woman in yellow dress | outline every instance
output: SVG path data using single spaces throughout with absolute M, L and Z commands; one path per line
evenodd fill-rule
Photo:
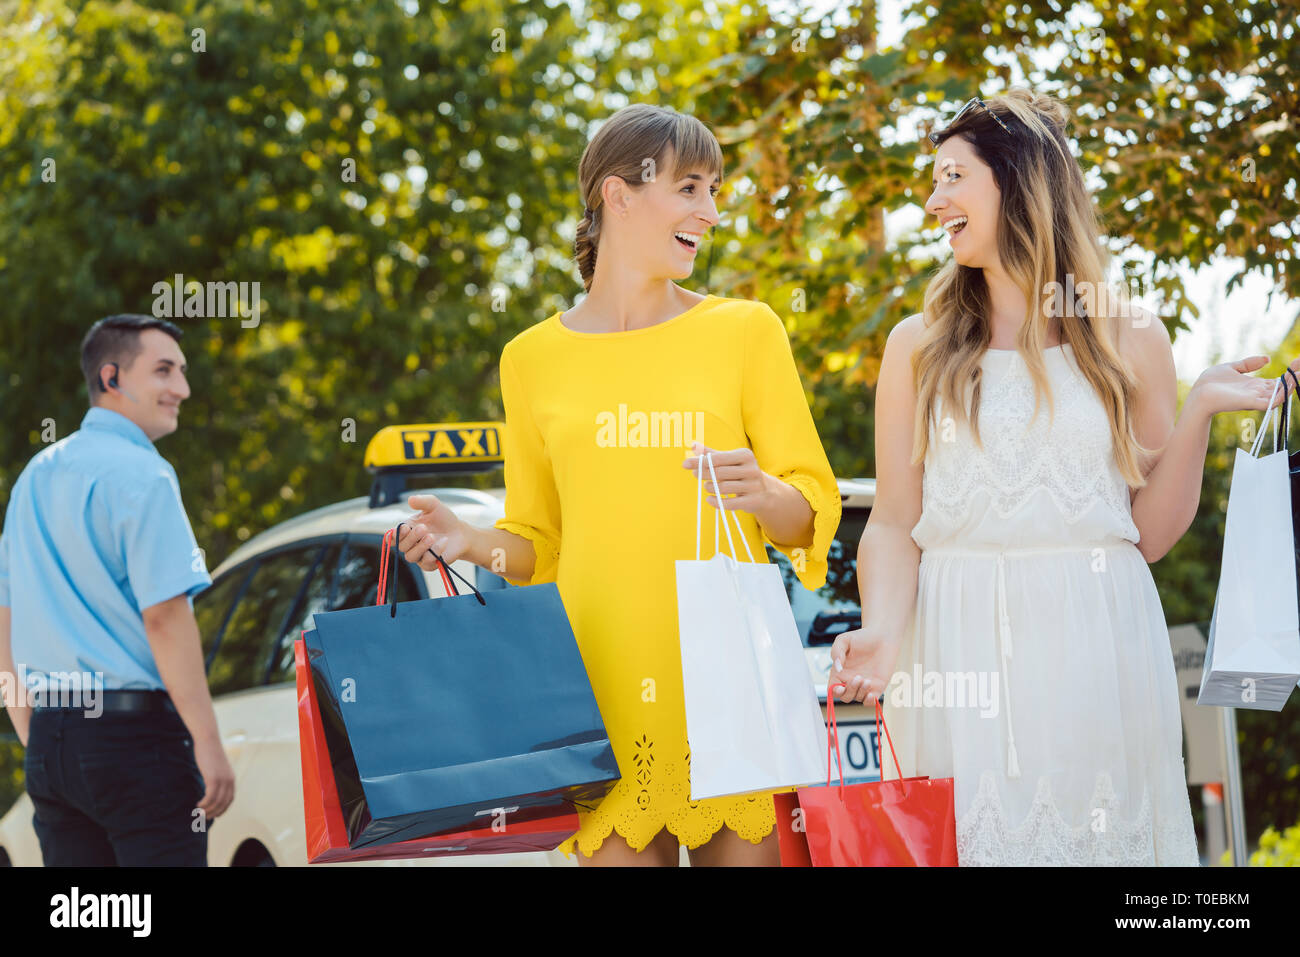
M 805 588 L 824 584 L 827 553 L 842 514 L 837 487 L 812 419 L 781 319 L 764 303 L 687 292 L 672 281 L 690 276 L 701 239 L 719 220 L 714 198 L 722 177 L 722 150 L 713 135 L 695 118 L 660 107 L 634 104 L 607 120 L 585 149 L 578 172 L 587 210 L 577 232 L 576 256 L 587 295 L 579 306 L 535 324 L 512 339 L 501 353 L 500 375 L 505 417 L 505 515 L 491 530 L 468 527 L 432 496 L 412 496 L 409 504 L 420 511 L 398 543 L 406 557 L 432 570 L 431 547 L 449 561 L 464 557 L 518 585 L 557 582 L 621 772 L 621 780 L 596 807 L 580 814 L 581 830 L 560 847 L 568 856 L 580 849 L 579 863 L 677 865 L 683 843 L 693 864 L 778 864 L 773 791 L 691 802 L 675 583 L 675 559 L 695 558 L 697 456 L 711 452 L 719 488 L 705 480 L 706 501 L 716 510 L 719 489 L 758 557 L 768 541 L 787 555 Z M 712 557 L 705 533 L 702 559 Z

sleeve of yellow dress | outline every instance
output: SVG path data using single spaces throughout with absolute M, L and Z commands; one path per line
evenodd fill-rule
M 759 302 L 755 319 L 747 325 L 742 406 L 745 429 L 760 468 L 799 490 L 814 511 L 814 535 L 811 547 L 785 547 L 772 541 L 763 530 L 763 538 L 786 555 L 804 587 L 812 591 L 824 585 L 828 569 L 827 556 L 841 517 L 841 502 L 837 483 L 818 435 L 782 321 L 770 307 Z
M 507 346 L 500 363 L 500 378 L 505 418 L 505 437 L 503 443 L 506 493 L 505 516 L 494 523 L 496 527 L 529 539 L 533 544 L 535 556 L 534 574 L 527 580 L 504 577 L 514 585 L 524 585 L 555 581 L 558 564 L 561 535 L 561 512 L 550 459 L 528 403 Z

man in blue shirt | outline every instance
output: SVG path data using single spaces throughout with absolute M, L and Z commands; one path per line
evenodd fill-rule
M 176 325 L 146 316 L 121 315 L 97 321 L 82 342 L 81 364 L 92 402 L 79 430 L 42 451 L 29 462 L 13 487 L 0 540 L 0 691 L 24 747 L 27 790 L 34 807 L 33 821 L 46 865 L 206 865 L 208 822 L 225 811 L 234 797 L 234 775 L 220 740 L 191 599 L 211 582 L 184 510 L 174 470 L 152 444 L 177 429 L 180 403 L 190 394 Z

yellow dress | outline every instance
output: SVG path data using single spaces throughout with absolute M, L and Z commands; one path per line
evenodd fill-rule
M 771 791 L 690 802 L 689 763 L 676 601 L 675 560 L 695 558 L 696 474 L 682 467 L 693 439 L 717 451 L 751 447 L 761 469 L 799 489 L 814 510 L 814 543 L 805 549 L 784 549 L 805 588 L 816 589 L 825 582 L 827 553 L 842 514 L 837 485 L 814 425 L 781 319 L 764 303 L 710 296 L 665 323 L 626 332 L 580 333 L 561 324 L 560 312 L 521 332 L 502 351 L 500 374 L 505 416 L 505 515 L 495 526 L 532 540 L 537 562 L 531 580 L 508 579 L 515 585 L 557 582 L 622 776 L 617 784 L 592 811 L 579 811 L 581 829 L 560 848 L 571 857 L 575 843 L 589 857 L 615 829 L 638 852 L 665 826 L 689 849 L 705 843 L 724 825 L 757 845 L 776 825 Z M 765 537 L 751 513 L 737 512 L 755 558 L 765 561 Z M 713 556 L 712 513 L 706 502 L 701 558 Z

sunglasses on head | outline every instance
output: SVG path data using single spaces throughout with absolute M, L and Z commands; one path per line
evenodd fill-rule
M 982 99 L 975 97 L 967 101 L 953 118 L 946 129 L 950 129 L 963 115 L 973 108 L 983 109 L 990 116 L 1010 135 L 1011 131 L 1007 124 L 992 111 Z M 934 131 L 928 137 L 934 146 L 938 146 L 944 131 Z

